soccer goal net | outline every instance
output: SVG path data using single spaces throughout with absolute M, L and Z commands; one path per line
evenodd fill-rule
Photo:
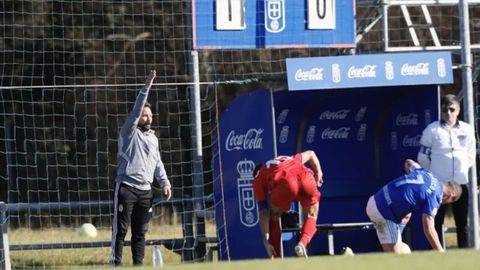
M 194 169 L 193 152 L 195 145 L 193 129 L 191 92 L 193 88 L 189 78 L 188 27 L 189 13 L 185 11 L 188 2 L 176 1 L 2 1 L 1 8 L 2 20 L 0 108 L 0 200 L 7 206 L 2 224 L 8 225 L 8 238 L 12 267 L 52 267 L 64 265 L 105 265 L 109 262 L 113 206 L 113 192 L 117 166 L 118 133 L 150 69 L 155 67 L 157 75 L 148 99 L 153 106 L 153 128 L 157 134 L 162 159 L 173 189 L 173 200 L 164 201 L 156 183 L 153 216 L 147 238 L 146 265 L 151 264 L 152 245 L 161 246 L 165 260 L 170 263 L 205 259 L 206 251 L 197 248 L 216 235 L 212 220 L 212 189 L 211 148 L 216 126 L 216 86 L 202 85 L 200 92 L 202 122 L 203 170 Z M 78 232 L 82 223 L 92 223 L 99 234 L 93 239 Z M 124 263 L 128 265 L 131 260 L 129 248 L 125 246 Z M 195 185 L 195 178 L 202 178 L 201 186 Z

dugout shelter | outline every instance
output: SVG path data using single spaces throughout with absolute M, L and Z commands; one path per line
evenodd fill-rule
M 324 184 L 320 189 L 322 194 L 318 222 L 319 228 L 331 227 L 332 239 L 320 229 L 308 248 L 309 255 L 338 254 L 343 246 L 349 246 L 356 252 L 373 252 L 381 249 L 372 226 L 357 226 L 340 230 L 342 224 L 363 224 L 369 222 L 365 209 L 368 198 L 387 182 L 403 174 L 403 163 L 406 158 L 416 159 L 422 131 L 429 123 L 439 118 L 438 100 L 439 96 L 438 83 L 452 83 L 450 53 L 419 53 L 411 54 L 335 57 L 322 57 L 314 59 L 297 59 L 287 60 L 287 70 L 289 78 L 289 91 L 258 90 L 238 97 L 228 106 L 221 117 L 217 144 L 219 153 L 216 157 L 215 171 L 220 179 L 215 185 L 216 217 L 220 259 L 246 259 L 266 257 L 258 225 L 258 211 L 251 184 L 253 179 L 252 172 L 255 164 L 266 161 L 277 155 L 290 155 L 306 150 L 314 150 L 319 157 L 324 174 Z M 428 249 L 428 244 L 423 233 L 420 215 L 414 215 L 403 237 L 414 250 Z M 284 256 L 294 256 L 293 248 L 299 239 L 298 230 L 289 228 L 282 236 Z M 298 206 L 294 203 L 291 210 L 299 215 L 297 228 L 301 226 L 301 214 Z

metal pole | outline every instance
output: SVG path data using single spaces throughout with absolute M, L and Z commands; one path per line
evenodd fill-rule
M 0 269 L 11 270 L 10 250 L 8 236 L 8 230 L 7 209 L 6 205 L 4 202 L 0 202 Z
M 10 200 L 10 186 L 14 187 L 14 181 L 13 168 L 14 164 L 13 161 L 14 149 L 13 145 L 14 139 L 13 126 L 12 122 L 9 118 L 5 118 L 5 129 L 4 133 L 5 137 L 6 161 L 7 183 L 7 202 L 11 201 Z
M 464 108 L 464 119 L 473 127 L 475 127 L 473 86 L 472 79 L 472 60 L 470 42 L 469 10 L 468 1 L 460 0 L 459 3 L 459 8 L 461 36 L 462 79 L 463 88 L 462 89 L 464 98 L 463 102 Z M 478 250 L 480 242 L 479 235 L 479 225 L 478 221 L 479 217 L 478 210 L 478 200 L 477 177 L 476 162 L 474 159 L 474 163 L 470 171 L 470 179 L 469 183 L 470 201 L 469 210 L 471 243 L 474 248 Z
M 386 0 L 382 1 L 383 22 L 383 31 L 384 35 L 383 39 L 384 47 L 384 51 L 386 51 L 389 49 L 389 45 L 388 20 L 388 1 L 384 1 Z
M 186 46 L 188 51 L 190 52 L 188 70 L 190 81 L 194 83 L 190 90 L 190 95 L 192 123 L 191 138 L 193 149 L 192 153 L 193 171 L 193 199 L 195 215 L 195 235 L 196 239 L 205 237 L 205 209 L 204 190 L 203 167 L 202 125 L 201 116 L 200 87 L 199 62 L 198 52 L 193 47 L 193 42 L 194 36 L 192 30 L 195 27 L 192 21 L 193 7 L 192 8 L 193 1 L 187 1 L 186 26 L 186 30 L 188 37 Z M 196 241 L 195 254 L 199 260 L 204 260 L 206 253 L 206 243 Z
M 193 127 L 192 134 L 193 153 L 194 173 L 193 171 L 194 179 L 194 188 L 195 210 L 203 209 L 203 206 L 199 200 L 199 199 L 203 198 L 203 168 L 202 163 L 203 159 L 202 140 L 202 135 L 200 94 L 199 71 L 199 67 L 198 52 L 192 49 L 191 54 L 191 64 L 192 68 L 191 73 L 191 77 L 194 83 L 193 88 L 190 89 L 191 93 L 190 93 L 192 108 L 192 123 Z
M 192 68 L 191 73 L 191 77 L 194 83 L 194 87 L 190 89 L 191 93 L 192 115 L 192 120 L 193 128 L 192 132 L 193 156 L 193 166 L 194 188 L 195 210 L 203 210 L 203 190 L 204 186 L 203 175 L 203 155 L 201 115 L 200 93 L 199 70 L 198 52 L 192 49 L 191 54 L 191 64 Z
M 203 165 L 202 135 L 200 93 L 199 70 L 198 52 L 192 49 L 191 54 L 191 78 L 195 85 L 191 89 L 192 119 L 193 128 L 191 137 L 194 148 L 193 155 L 193 194 L 196 222 L 196 237 L 205 237 L 205 223 L 204 192 Z M 196 250 L 197 259 L 198 258 L 202 260 L 206 253 L 206 244 L 198 243 Z
M 184 200 L 182 219 L 185 241 L 185 242 L 182 248 L 182 260 L 185 262 L 193 262 L 195 258 L 194 259 L 195 240 L 193 224 L 193 204 L 191 200 Z

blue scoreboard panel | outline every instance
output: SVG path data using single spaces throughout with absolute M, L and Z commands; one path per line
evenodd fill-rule
M 269 48 L 316 47 L 327 47 L 350 48 L 355 46 L 355 9 L 354 0 L 304 0 L 300 1 L 274 0 L 192 0 L 193 32 L 193 45 L 195 49 L 236 49 Z

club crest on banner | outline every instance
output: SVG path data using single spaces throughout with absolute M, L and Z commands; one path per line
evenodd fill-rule
M 238 195 L 238 199 L 240 215 L 240 219 L 241 223 L 247 227 L 252 227 L 257 224 L 259 219 L 258 214 L 258 208 L 255 199 L 253 188 L 253 172 L 255 167 L 255 163 L 251 160 L 246 159 L 237 163 L 237 172 L 239 173 L 239 177 L 237 180 Z
M 268 32 L 277 33 L 283 31 L 285 28 L 285 7 L 284 0 L 265 0 L 265 28 Z

